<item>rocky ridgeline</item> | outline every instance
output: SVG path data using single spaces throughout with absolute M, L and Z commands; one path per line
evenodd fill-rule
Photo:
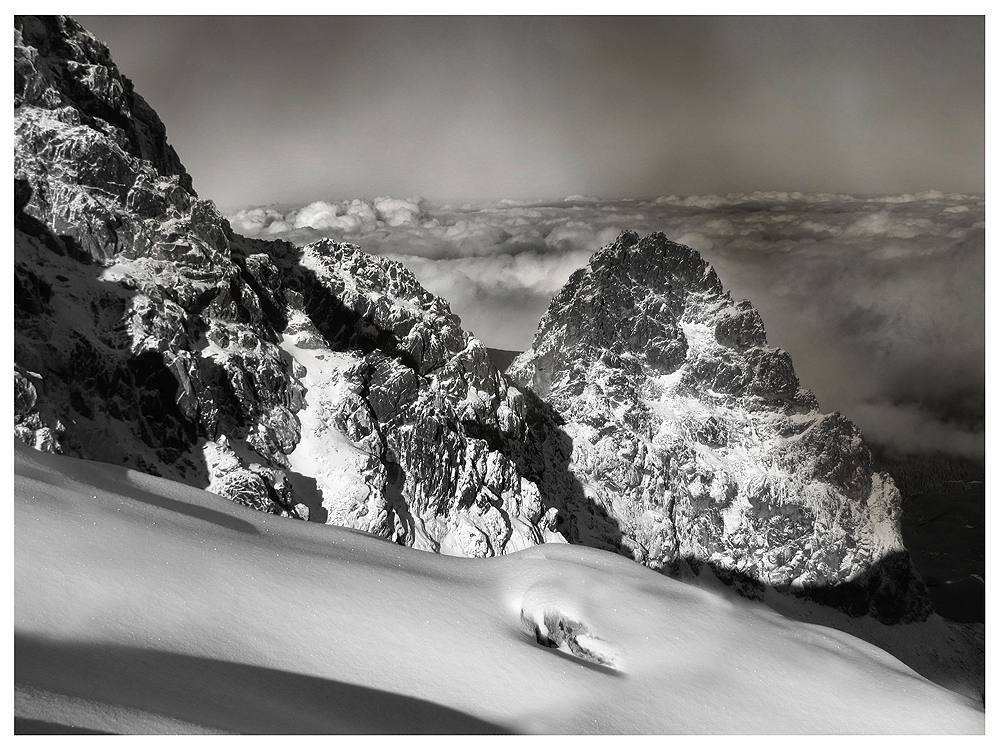
M 321 341 L 334 352 L 350 352 L 351 356 L 314 388 L 329 394 L 318 423 L 332 426 L 368 457 L 361 469 L 366 486 L 380 490 L 350 498 L 331 481 L 327 504 L 331 521 L 395 539 L 420 548 L 469 556 L 487 556 L 513 551 L 554 537 L 549 528 L 553 513 L 545 519 L 537 486 L 522 477 L 509 451 L 496 450 L 496 446 L 519 443 L 525 432 L 525 397 L 494 367 L 482 343 L 464 331 L 446 302 L 423 289 L 409 271 L 393 261 L 370 256 L 354 246 L 325 240 L 306 246 L 298 257 L 284 256 L 280 262 L 288 285 L 285 293 L 301 322 L 286 328 L 289 351 L 314 348 Z M 328 455 L 328 443 L 313 443 L 317 464 Z M 493 448 L 484 436 L 496 437 Z
M 569 472 L 580 482 L 558 527 L 569 541 L 621 551 L 650 567 L 668 571 L 709 566 L 723 579 L 751 589 L 764 585 L 815 595 L 860 614 L 870 611 L 884 620 L 921 619 L 930 611 L 926 591 L 911 566 L 900 537 L 901 496 L 889 477 L 871 470 L 871 457 L 856 427 L 840 414 L 821 414 L 814 396 L 800 387 L 788 354 L 767 344 L 761 317 L 748 301 L 732 302 L 713 269 L 694 251 L 655 233 L 643 239 L 628 231 L 593 256 L 588 267 L 577 271 L 553 300 L 538 329 L 532 348 L 512 363 L 507 375 L 553 406 L 562 424 L 550 430 L 556 443 L 572 444 Z M 537 478 L 544 495 L 551 490 L 545 474 Z
M 211 202 L 198 199 L 159 119 L 112 62 L 105 47 L 69 18 L 16 18 L 15 23 L 15 434 L 40 449 L 129 466 L 194 484 L 266 512 L 340 522 L 424 548 L 470 555 L 498 554 L 539 542 L 546 535 L 538 489 L 519 475 L 512 461 L 472 434 L 496 434 L 515 441 L 523 430 L 523 398 L 492 365 L 482 344 L 464 332 L 444 301 L 426 292 L 402 266 L 364 254 L 356 247 L 323 242 L 299 250 L 288 244 L 251 241 L 234 234 Z M 352 448 L 341 464 L 332 466 L 316 435 L 303 435 L 301 417 L 332 431 Z M 300 442 L 318 457 L 295 461 Z M 316 469 L 305 477 L 292 464 Z
M 351 526 L 419 548 L 468 556 L 493 556 L 545 541 L 570 541 L 616 550 L 660 571 L 711 569 L 749 590 L 762 585 L 815 593 L 855 613 L 871 611 L 886 621 L 921 618 L 929 605 L 899 540 L 899 494 L 885 475 L 874 473 L 858 431 L 840 415 L 821 415 L 812 396 L 799 388 L 789 356 L 766 345 L 762 321 L 748 302 L 732 303 L 709 266 L 694 252 L 657 235 L 641 240 L 628 232 L 575 274 L 553 302 L 529 351 L 503 376 L 443 300 L 430 294 L 400 265 L 327 240 L 303 247 L 239 237 L 209 201 L 199 200 L 156 115 L 111 61 L 106 48 L 70 19 L 15 18 L 15 435 L 38 448 L 123 465 L 196 485 L 265 512 Z

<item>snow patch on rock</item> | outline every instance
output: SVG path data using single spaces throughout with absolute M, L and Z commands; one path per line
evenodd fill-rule
M 655 233 L 644 239 L 626 232 L 618 240 L 595 254 L 588 267 L 577 272 L 553 301 L 540 324 L 532 349 L 520 356 L 507 371 L 515 381 L 552 403 L 565 423 L 560 429 L 572 440 L 570 467 L 585 492 L 565 501 L 573 506 L 560 529 L 571 541 L 618 550 L 655 569 L 675 571 L 707 565 L 749 592 L 761 585 L 822 595 L 835 589 L 852 593 L 830 599 L 889 620 L 924 618 L 930 610 L 925 589 L 906 557 L 900 534 L 900 494 L 889 478 L 871 470 L 871 458 L 856 427 L 841 415 L 821 413 L 812 394 L 801 388 L 786 352 L 767 346 L 762 320 L 748 301 L 732 302 L 713 270 L 696 252 Z M 607 512 L 608 521 L 586 508 L 587 504 Z

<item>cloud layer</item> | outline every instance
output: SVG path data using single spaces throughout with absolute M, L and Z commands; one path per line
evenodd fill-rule
M 656 230 L 701 252 L 714 266 L 734 298 L 749 298 L 763 315 L 770 343 L 789 350 L 803 385 L 815 391 L 824 410 L 839 410 L 855 420 L 869 438 L 907 449 L 938 449 L 970 455 L 983 455 L 985 369 L 985 201 L 979 197 L 936 193 L 874 197 L 764 192 L 724 196 L 665 196 L 652 200 L 602 200 L 577 196 L 560 201 L 516 201 L 456 206 L 433 204 L 418 198 L 315 202 L 300 208 L 252 208 L 229 217 L 236 231 L 252 236 L 284 238 L 301 245 L 324 236 L 357 243 L 370 252 L 400 259 L 430 291 L 448 299 L 467 327 L 492 347 L 521 350 L 530 346 L 537 323 L 552 296 L 594 251 L 628 228 L 643 234 Z

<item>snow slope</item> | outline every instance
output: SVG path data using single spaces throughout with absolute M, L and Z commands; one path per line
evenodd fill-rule
M 616 554 L 562 544 L 542 545 L 500 558 L 475 560 L 424 553 L 355 531 L 264 515 L 200 490 L 123 468 L 37 452 L 15 445 L 15 716 L 22 731 L 65 727 L 110 732 L 447 733 L 983 733 L 985 715 L 975 704 L 927 681 L 878 648 L 832 629 L 795 622 L 766 608 L 668 579 Z

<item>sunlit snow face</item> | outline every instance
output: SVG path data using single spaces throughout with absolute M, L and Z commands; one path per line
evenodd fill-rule
M 449 300 L 467 328 L 493 347 L 518 351 L 530 347 L 534 331 L 552 296 L 594 251 L 628 228 L 644 234 L 657 230 L 700 251 L 712 263 L 734 298 L 749 298 L 763 315 L 770 343 L 790 351 L 803 385 L 815 391 L 824 410 L 840 410 L 859 423 L 867 437 L 911 449 L 942 449 L 970 455 L 983 455 L 985 317 L 984 313 L 985 201 L 981 198 L 933 193 L 873 198 L 847 196 L 761 193 L 749 195 L 607 201 L 577 196 L 556 202 L 512 202 L 456 206 L 436 205 L 417 198 L 313 203 L 300 209 L 247 209 L 230 217 L 235 230 L 253 236 L 286 238 L 301 245 L 324 236 L 360 244 L 367 251 L 401 260 L 429 290 Z
M 568 544 L 546 544 L 487 561 L 422 553 L 354 530 L 271 517 L 200 490 L 115 466 L 38 452 L 15 446 L 14 514 L 18 535 L 15 565 L 15 715 L 70 726 L 126 733 L 224 731 L 250 733 L 636 733 L 983 733 L 984 715 L 978 705 L 922 678 L 880 648 L 840 631 L 787 618 L 755 602 L 669 579 L 612 553 Z M 936 656 L 943 620 L 899 626 L 906 632 L 893 636 Z

